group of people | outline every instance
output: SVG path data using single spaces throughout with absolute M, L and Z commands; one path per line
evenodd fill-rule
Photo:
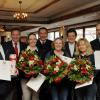
M 61 38 L 57 38 L 53 41 L 47 39 L 48 35 L 48 30 L 45 28 L 44 27 L 40 28 L 38 32 L 39 37 L 38 41 L 35 34 L 31 33 L 28 36 L 28 44 L 27 44 L 20 42 L 20 31 L 17 29 L 13 29 L 11 32 L 11 34 L 12 40 L 5 43 L 1 46 L 0 47 L 0 60 L 4 60 L 2 59 L 9 60 L 10 54 L 16 54 L 18 60 L 19 54 L 20 56 L 21 51 L 25 50 L 29 50 L 38 52 L 38 56 L 45 62 L 45 59 L 53 55 L 59 55 L 57 56 L 63 55 L 67 57 L 73 58 L 77 56 L 81 57 L 82 58 L 86 58 L 90 61 L 92 65 L 95 65 L 94 55 L 94 51 L 96 50 L 100 50 L 100 24 L 97 24 L 96 27 L 96 34 L 97 38 L 93 41 L 90 44 L 87 39 L 83 38 L 81 38 L 77 41 L 76 42 L 77 32 L 76 33 L 75 29 L 71 29 L 67 30 L 66 35 L 67 42 L 64 43 L 63 39 Z M 75 87 L 75 83 L 71 81 L 66 77 L 62 79 L 62 81 L 58 84 L 51 83 L 50 85 L 46 79 L 40 88 L 41 89 L 37 92 L 33 91 L 33 90 L 26 86 L 26 84 L 28 81 L 29 80 L 24 77 L 23 78 L 23 74 L 19 69 L 16 76 L 12 75 L 11 78 L 11 82 L 9 81 L 0 80 L 0 98 L 2 98 L 2 100 L 100 100 L 100 84 L 99 77 L 100 73 L 98 70 L 94 77 L 93 82 L 91 85 L 83 87 L 78 89 L 74 89 Z

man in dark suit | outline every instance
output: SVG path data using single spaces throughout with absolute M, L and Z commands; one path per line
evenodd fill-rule
M 100 23 L 96 25 L 96 37 L 98 37 L 94 40 L 90 42 L 92 47 L 94 51 L 99 50 L 100 52 Z M 96 71 L 96 77 L 95 80 L 96 78 L 97 88 L 97 96 L 96 100 L 100 100 L 100 70 Z
M 48 37 L 48 30 L 46 28 L 42 27 L 43 28 L 40 28 L 38 32 L 39 38 L 37 42 L 38 51 L 40 56 L 43 61 L 44 61 L 46 55 L 51 49 L 51 45 L 52 41 L 47 39 Z
M 12 54 L 16 54 L 17 60 L 19 55 L 19 54 L 23 49 L 24 51 L 27 45 L 19 41 L 20 37 L 20 33 L 19 29 L 13 29 L 11 32 L 11 34 L 12 40 L 5 43 L 3 46 L 5 54 L 5 56 L 6 58 L 4 59 L 9 60 L 10 55 Z M 20 79 L 18 75 L 17 76 L 13 76 L 12 74 L 12 78 L 10 83 L 9 81 L 9 86 L 7 87 L 10 87 L 10 91 L 8 95 L 7 100 L 22 100 L 22 92 L 21 88 Z
M 75 29 L 71 28 L 72 29 L 67 30 L 66 34 L 67 40 L 67 42 L 65 42 L 65 52 L 67 57 L 69 57 L 73 58 L 75 54 L 76 46 L 76 40 L 75 42 L 77 35 L 77 31 L 76 33 Z
M 50 51 L 51 51 L 51 45 L 52 41 L 47 39 L 48 35 L 48 31 L 45 27 L 41 27 L 43 28 L 40 28 L 38 32 L 39 38 L 37 42 L 37 46 L 39 54 L 42 60 L 44 61 L 45 59 L 46 54 Z M 39 98 L 41 100 L 47 100 L 51 98 L 49 98 L 48 87 L 48 82 L 45 81 L 42 85 L 40 89 Z
M 65 55 L 68 57 L 73 58 L 75 54 L 76 48 L 76 40 L 75 42 L 77 35 L 77 33 L 75 29 L 71 28 L 72 29 L 67 30 L 66 34 L 67 40 L 67 42 L 65 42 L 65 50 L 64 48 L 65 52 Z M 74 94 L 73 90 L 74 92 L 74 86 L 73 82 L 69 81 L 69 95 L 68 100 L 72 100 L 75 99 Z

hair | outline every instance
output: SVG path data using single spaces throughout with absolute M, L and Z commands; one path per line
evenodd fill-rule
M 33 35 L 36 37 L 36 34 L 32 33 L 28 34 L 28 40 L 30 36 Z
M 40 32 L 43 28 L 44 31 L 45 29 L 48 34 L 48 29 L 44 27 L 41 27 L 40 29 L 39 27 L 38 34 L 40 34 Z
M 100 21 L 96 23 L 96 25 L 100 24 Z
M 67 37 L 69 33 L 73 32 L 75 35 L 76 37 L 77 35 L 77 33 L 75 29 L 74 28 L 70 28 L 70 30 L 69 28 L 66 32 Z
M 11 31 L 11 35 L 14 31 L 18 31 L 20 34 L 20 29 L 18 28 L 13 28 Z
M 74 54 L 78 55 L 82 54 L 81 53 L 78 48 L 80 42 L 83 41 L 84 41 L 87 48 L 86 53 L 87 56 L 93 54 L 93 52 L 90 42 L 86 39 L 84 38 L 80 38 L 77 42 L 76 49 L 76 53 Z
M 63 48 L 64 50 L 64 43 L 63 39 L 59 37 L 60 38 L 55 38 L 51 45 L 53 50 L 54 48 L 55 50 L 54 44 L 56 40 L 61 40 L 63 45 L 62 48 L 63 46 L 62 50 Z

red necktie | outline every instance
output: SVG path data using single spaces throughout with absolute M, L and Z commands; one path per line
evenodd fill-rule
M 16 55 L 17 58 L 18 56 L 18 50 L 17 43 L 15 43 L 15 47 L 14 48 Z

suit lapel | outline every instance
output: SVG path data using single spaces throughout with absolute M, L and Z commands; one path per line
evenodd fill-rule
M 73 57 L 75 56 L 76 48 L 76 46 L 77 42 L 75 42 L 74 50 Z
M 11 49 L 11 52 L 15 54 L 15 51 L 11 40 L 9 49 Z
M 68 42 L 66 42 L 65 49 L 66 54 L 67 52 L 67 56 L 71 57 L 71 55 Z
M 67 54 L 67 56 L 73 58 L 75 56 L 76 48 L 76 41 L 75 44 L 73 56 L 71 56 L 71 52 L 70 51 L 68 42 L 66 42 L 65 47 L 65 51 Z

